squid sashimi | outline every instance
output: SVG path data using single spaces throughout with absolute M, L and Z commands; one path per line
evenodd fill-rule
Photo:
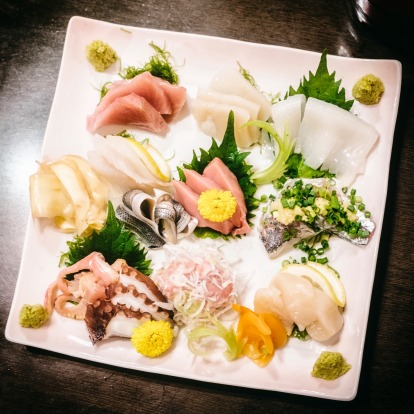
M 234 227 L 234 225 L 230 220 L 226 220 L 222 222 L 213 222 L 202 217 L 198 209 L 198 203 L 199 195 L 192 190 L 189 186 L 182 182 L 177 180 L 173 180 L 174 190 L 174 197 L 176 201 L 183 205 L 186 211 L 192 216 L 198 220 L 197 227 L 208 227 L 213 229 L 221 233 L 226 235 L 230 233 Z
M 186 185 L 190 187 L 196 194 L 201 195 L 202 192 L 213 189 L 224 190 L 220 185 L 208 177 L 200 174 L 196 171 L 188 169 L 183 169 L 184 174 L 186 178 Z M 242 227 L 243 225 L 242 218 L 245 217 L 245 212 L 243 213 L 239 204 L 237 202 L 236 210 L 232 217 L 231 216 L 229 220 L 237 227 Z
M 272 108 L 272 118 L 275 129 L 279 136 L 284 138 L 285 128 L 291 138 L 292 139 L 296 139 L 298 135 L 300 126 L 304 112 L 306 101 L 306 96 L 302 94 L 298 94 L 289 97 L 286 99 L 275 104 Z
M 245 127 L 241 128 L 242 125 L 250 120 L 250 114 L 247 109 L 222 103 L 211 102 L 197 99 L 192 102 L 191 107 L 192 112 L 201 129 L 205 134 L 217 139 L 222 139 L 226 131 L 229 113 L 233 110 L 234 116 L 234 133 L 237 146 L 245 148 L 258 141 L 258 135 L 255 137 L 250 136 L 250 130 Z
M 263 93 L 256 88 L 248 81 L 244 77 L 240 72 L 234 69 L 227 69 L 216 74 L 211 81 L 209 87 L 218 92 L 240 96 L 259 105 L 260 109 L 258 115 L 259 120 L 267 121 L 271 115 L 271 102 Z
M 167 123 L 158 111 L 145 99 L 138 95 L 131 93 L 131 94 L 117 98 L 103 110 L 98 112 L 93 116 L 88 118 L 87 123 L 87 127 L 90 132 L 95 132 L 104 126 L 111 125 L 133 125 L 146 130 L 157 133 L 161 133 L 166 131 L 168 127 Z
M 378 133 L 374 127 L 351 113 L 332 104 L 313 98 L 309 98 L 306 104 L 303 118 L 299 130 L 295 151 L 301 152 L 306 163 L 313 168 L 327 168 L 336 174 L 342 185 L 349 185 L 363 168 L 366 158 L 378 139 Z
M 300 330 L 306 329 L 307 333 L 314 339 L 318 341 L 326 341 L 330 339 L 342 329 L 343 323 L 342 315 L 338 307 L 330 297 L 324 292 L 320 288 L 316 287 L 305 277 L 283 272 L 279 272 L 271 281 L 268 287 L 259 289 L 255 294 L 254 301 L 254 307 L 256 312 L 269 312 L 276 313 L 281 319 L 289 335 L 292 331 L 293 325 L 296 324 Z

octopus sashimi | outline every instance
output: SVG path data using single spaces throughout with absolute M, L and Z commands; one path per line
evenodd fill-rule
M 165 132 L 169 127 L 160 113 L 144 98 L 131 92 L 129 95 L 122 96 L 117 98 L 108 106 L 87 119 L 87 129 L 93 133 L 104 126 L 111 125 L 132 125 L 152 132 L 159 133 Z

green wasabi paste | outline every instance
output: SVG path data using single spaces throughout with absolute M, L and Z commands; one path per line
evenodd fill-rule
M 352 92 L 353 97 L 358 101 L 363 104 L 368 105 L 377 104 L 379 101 L 385 89 L 382 80 L 376 76 L 372 74 L 367 74 L 358 80 L 353 87 Z
M 351 365 L 347 364 L 341 353 L 337 352 L 323 351 L 315 363 L 311 374 L 315 377 L 327 380 L 334 380 L 345 374 L 351 367 Z
M 100 40 L 95 40 L 90 44 L 86 46 L 86 56 L 88 60 L 94 67 L 96 71 L 101 72 L 105 71 L 107 69 L 114 63 L 118 60 L 118 56 L 114 49 L 107 44 Z
M 38 328 L 44 324 L 48 320 L 50 316 L 47 310 L 43 306 L 39 304 L 31 305 L 25 304 L 21 309 L 19 315 L 19 322 L 22 327 L 29 328 Z

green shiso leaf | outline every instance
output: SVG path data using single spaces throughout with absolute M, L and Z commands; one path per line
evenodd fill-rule
M 254 197 L 258 186 L 251 180 L 252 173 L 252 165 L 247 164 L 245 160 L 250 153 L 248 152 L 240 152 L 237 147 L 234 132 L 234 112 L 230 111 L 228 119 L 227 128 L 220 146 L 213 137 L 211 146 L 209 150 L 200 149 L 199 157 L 193 150 L 193 157 L 190 163 L 184 163 L 182 168 L 177 167 L 178 173 L 181 181 L 185 182 L 185 176 L 181 168 L 194 170 L 201 174 L 209 163 L 216 157 L 221 159 L 237 178 L 244 195 L 247 209 L 246 217 L 249 222 L 255 216 L 252 212 L 259 206 L 260 201 Z M 224 235 L 212 229 L 206 228 L 197 228 L 194 234 L 200 238 L 216 238 L 220 237 L 228 240 L 230 236 Z
M 128 265 L 135 268 L 146 275 L 150 275 L 151 271 L 150 266 L 151 260 L 146 259 L 147 251 L 141 247 L 134 233 L 126 229 L 124 225 L 116 218 L 114 209 L 112 204 L 109 200 L 107 219 L 103 228 L 99 231 L 94 230 L 90 236 L 85 237 L 75 236 L 73 240 L 67 242 L 69 249 L 66 253 L 62 253 L 59 264 L 69 266 L 77 262 L 93 252 L 100 252 L 104 256 L 106 261 L 111 264 L 118 259 L 124 259 Z
M 298 94 L 304 94 L 306 98 L 313 97 L 335 105 L 349 111 L 353 104 L 354 100 L 346 100 L 344 87 L 340 89 L 341 80 L 335 81 L 335 71 L 330 74 L 329 73 L 327 65 L 327 51 L 325 48 L 322 53 L 318 67 L 315 74 L 309 71 L 309 80 L 304 76 L 297 89 L 295 90 L 291 85 L 286 96 L 292 96 Z
M 305 164 L 303 158 L 302 154 L 298 153 L 292 153 L 289 157 L 286 163 L 287 168 L 284 174 L 285 177 L 294 178 L 319 178 L 323 177 L 328 178 L 332 178 L 336 175 L 331 173 L 327 170 L 315 169 Z

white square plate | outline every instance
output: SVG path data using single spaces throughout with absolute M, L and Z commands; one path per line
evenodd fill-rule
M 67 250 L 66 241 L 71 238 L 36 220 L 29 219 L 22 260 L 14 297 L 6 329 L 6 337 L 10 341 L 105 364 L 202 381 L 297 394 L 337 400 L 352 400 L 357 392 L 387 191 L 389 166 L 401 86 L 401 66 L 398 61 L 357 59 L 328 55 L 328 72 L 336 71 L 336 80 L 341 79 L 349 100 L 352 87 L 356 80 L 368 73 L 374 73 L 384 81 L 385 91 L 379 104 L 369 107 L 356 103 L 353 109 L 361 118 L 375 126 L 380 135 L 379 142 L 369 157 L 365 173 L 353 184 L 372 213 L 377 229 L 368 246 L 358 247 L 337 239 L 332 239 L 328 256 L 331 264 L 340 274 L 347 293 L 347 305 L 344 314 L 344 327 L 336 344 L 321 344 L 314 341 L 303 342 L 291 338 L 285 348 L 278 351 L 267 367 L 261 369 L 246 357 L 230 363 L 220 356 L 204 359 L 194 356 L 188 349 L 184 333 L 180 334 L 171 350 L 159 358 L 151 359 L 137 354 L 127 339 L 111 339 L 94 346 L 90 343 L 84 322 L 65 319 L 55 313 L 47 324 L 38 330 L 21 328 L 18 321 L 19 310 L 23 304 L 42 303 L 47 286 L 56 278 L 60 253 Z M 91 136 L 86 129 L 86 116 L 92 113 L 99 99 L 98 89 L 107 81 L 115 79 L 118 67 L 103 74 L 95 72 L 85 58 L 85 46 L 97 38 L 107 42 L 119 53 L 123 66 L 143 64 L 153 52 L 149 45 L 151 41 L 166 48 L 174 58 L 182 87 L 186 87 L 189 101 L 194 98 L 199 87 L 206 86 L 219 70 L 237 66 L 237 61 L 251 73 L 263 91 L 284 95 L 290 85 L 296 88 L 303 77 L 315 72 L 320 58 L 320 53 L 220 38 L 123 26 L 74 16 L 69 23 L 57 88 L 45 135 L 42 156 L 53 159 L 66 154 L 78 154 L 86 157 L 86 152 L 92 148 Z M 245 238 L 228 242 L 225 248 L 228 253 L 242 260 L 235 268 L 249 276 L 240 302 L 252 309 L 255 290 L 268 285 L 270 279 L 280 268 L 282 260 L 300 254 L 293 251 L 274 260 L 268 258 L 255 229 Z M 169 162 L 174 172 L 177 165 L 191 160 L 193 150 L 210 147 L 211 138 L 201 133 L 187 106 L 178 120 L 171 124 L 168 133 L 162 137 L 136 130 L 137 140 L 147 138 L 167 156 L 175 155 Z M 320 352 L 327 349 L 341 352 L 352 368 L 347 374 L 332 382 L 313 378 L 310 373 Z M 159 264 L 158 252 L 150 252 L 149 257 Z M 271 193 L 271 187 L 261 188 L 261 193 Z M 33 159 L 33 173 L 37 169 Z

